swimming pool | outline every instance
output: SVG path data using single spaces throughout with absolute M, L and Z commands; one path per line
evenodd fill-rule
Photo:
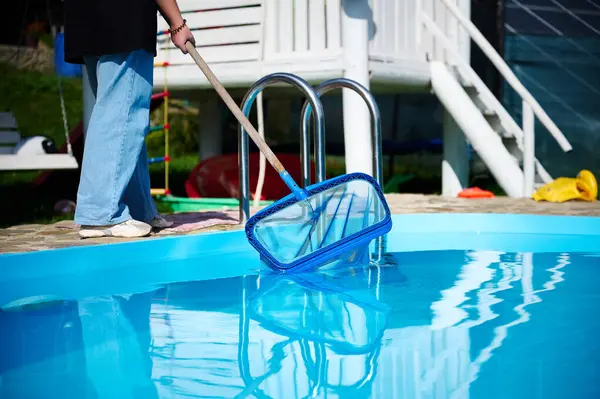
M 0 398 L 169 398 L 214 397 L 302 398 L 306 397 L 453 398 L 600 398 L 600 344 L 596 338 L 600 332 L 598 280 L 600 276 L 600 218 L 460 214 L 395 215 L 384 266 L 294 275 L 275 275 L 263 269 L 241 232 L 217 233 L 14 255 L 0 256 Z

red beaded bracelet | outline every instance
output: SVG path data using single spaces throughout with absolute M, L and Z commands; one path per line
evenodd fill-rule
M 178 27 L 174 29 L 169 29 L 168 31 L 171 35 L 175 35 L 176 34 L 183 29 L 186 25 L 186 20 L 184 19 L 182 24 Z

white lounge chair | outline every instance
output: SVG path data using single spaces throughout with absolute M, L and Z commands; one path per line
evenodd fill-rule
M 22 138 L 18 130 L 17 122 L 13 114 L 9 112 L 0 112 L 0 171 L 35 170 L 66 169 L 78 169 L 78 163 L 75 157 L 70 153 L 56 153 L 51 151 L 56 151 L 50 140 L 42 136 L 38 136 L 27 138 Z

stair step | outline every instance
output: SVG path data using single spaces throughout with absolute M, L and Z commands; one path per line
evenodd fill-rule
M 463 87 L 465 91 L 470 97 L 479 95 L 479 92 L 475 86 L 471 85 L 465 85 Z
M 507 131 L 502 125 L 499 115 L 493 109 L 489 109 L 485 103 L 481 100 L 480 93 L 476 86 L 470 82 L 463 79 L 458 72 L 457 68 L 453 68 L 463 88 L 469 97 L 482 113 L 492 128 L 502 137 L 512 137 L 513 135 Z
M 448 65 L 448 68 L 450 72 L 457 80 L 462 86 L 465 86 L 469 84 L 469 83 L 465 81 L 461 74 L 457 65 Z
M 506 138 L 512 138 L 513 135 L 506 131 L 502 125 L 499 115 L 493 110 L 486 109 L 482 111 L 483 116 L 490 125 L 501 137 Z
M 483 113 L 488 111 L 488 110 L 485 104 L 483 103 L 478 94 L 469 94 L 470 99 L 471 99 L 478 109 Z

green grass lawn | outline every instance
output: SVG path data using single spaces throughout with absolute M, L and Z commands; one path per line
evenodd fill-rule
M 52 138 L 58 147 L 64 144 L 65 138 L 58 86 L 58 78 L 54 75 L 37 72 L 17 70 L 11 66 L 0 63 L 0 110 L 13 112 L 18 122 L 22 136 L 29 136 L 42 135 Z M 81 120 L 82 110 L 82 90 L 81 79 L 75 78 L 63 78 L 62 83 L 68 123 L 70 129 L 74 128 Z
M 12 112 L 16 116 L 20 134 L 24 137 L 40 135 L 53 139 L 59 149 L 65 142 L 65 134 L 58 89 L 58 80 L 56 76 L 37 72 L 17 70 L 12 66 L 0 63 L 0 111 Z M 71 130 L 80 122 L 82 113 L 82 91 L 81 80 L 76 78 L 63 78 L 62 82 L 68 125 Z M 0 172 L 0 186 L 5 189 L 6 186 L 23 185 L 33 180 L 41 172 L 19 172 Z

